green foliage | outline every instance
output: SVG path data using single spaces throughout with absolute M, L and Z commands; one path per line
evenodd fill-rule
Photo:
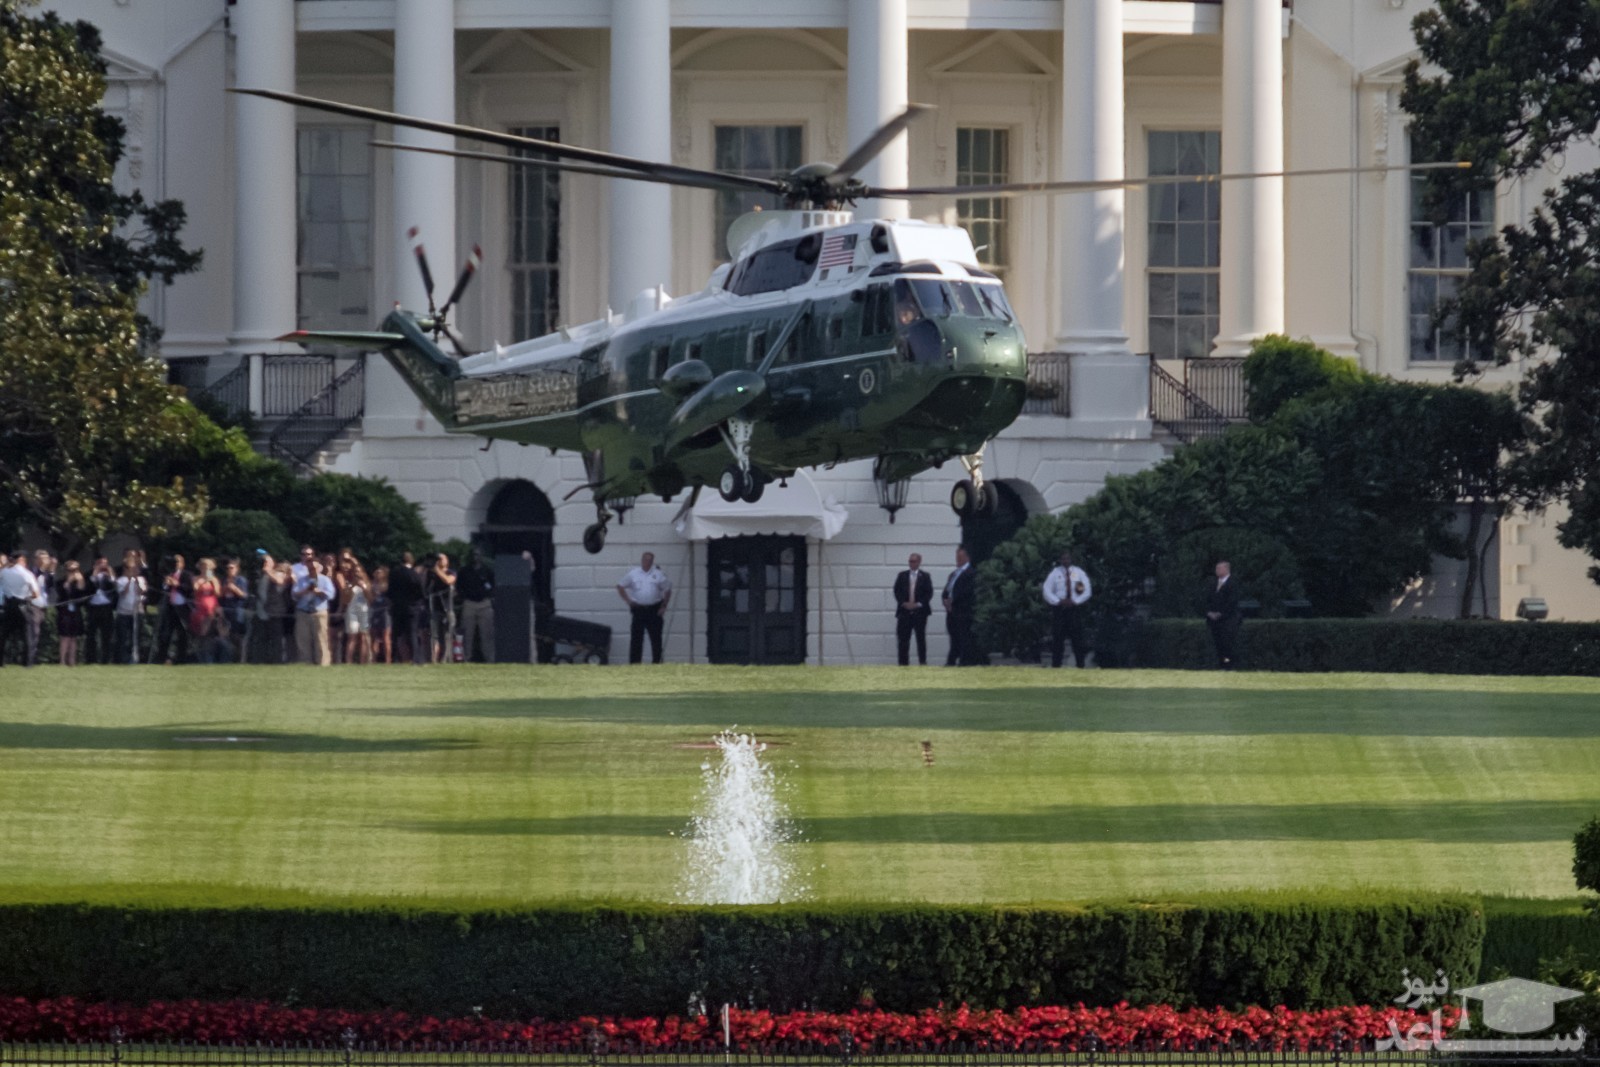
M 1386 898 L 1352 894 L 1320 897 L 1238 896 L 1197 903 L 1135 903 L 1040 907 L 877 905 L 733 907 L 583 906 L 464 913 L 398 909 L 249 908 L 232 910 L 83 905 L 11 905 L 0 909 L 0 985 L 12 996 L 66 995 L 137 1002 L 176 997 L 265 999 L 312 1005 L 461 1015 L 479 1006 L 490 1015 L 569 1018 L 587 1014 L 682 1012 L 691 996 L 781 1010 L 851 1008 L 869 991 L 879 1006 L 897 1011 L 959 1002 L 985 1008 L 1045 1003 L 1322 1006 L 1387 1001 L 1401 969 L 1445 968 L 1452 976 L 1475 976 L 1484 938 L 1484 916 L 1476 900 L 1462 897 Z
M 1600 959 L 1600 926 L 1582 901 L 1570 899 L 1552 899 L 1485 897 L 1484 904 L 1486 926 L 1480 977 L 1513 976 L 1529 977 L 1538 975 L 1553 962 L 1565 957 Z
M 1248 579 L 1241 582 L 1242 595 L 1260 601 L 1263 616 L 1280 615 L 1282 601 L 1304 597 L 1297 561 L 1287 547 L 1272 536 L 1241 527 L 1217 527 L 1195 531 L 1178 539 L 1160 559 L 1156 587 L 1150 607 L 1156 617 L 1196 617 L 1204 612 L 1204 598 L 1215 575 L 1215 563 L 1225 560 Z
M 1524 504 L 1568 503 L 1570 516 L 1558 526 L 1562 543 L 1600 557 L 1600 425 L 1593 416 L 1600 403 L 1600 171 L 1568 171 L 1529 216 L 1468 249 L 1471 269 L 1441 318 L 1469 340 L 1471 359 L 1457 370 L 1476 373 L 1481 362 L 1527 361 L 1519 396 L 1522 410 L 1537 421 L 1528 453 L 1512 464 L 1513 487 Z M 1414 117 L 1411 129 L 1416 158 L 1470 161 L 1474 170 L 1434 172 L 1428 183 L 1427 208 L 1441 222 L 1466 192 L 1489 181 L 1562 170 L 1583 154 L 1600 124 L 1600 26 L 1591 4 L 1554 0 L 1442 0 L 1413 21 L 1421 59 L 1408 68 L 1401 104 Z M 1590 576 L 1600 582 L 1600 568 L 1591 568 Z
M 147 205 L 138 194 L 118 194 L 111 175 L 122 154 L 122 127 L 100 109 L 105 83 L 98 32 L 86 23 L 66 24 L 53 14 L 27 15 L 16 2 L 0 3 L 0 229 L 0 337 L 0 528 L 26 520 L 48 530 L 58 550 L 69 553 L 120 530 L 151 536 L 198 517 L 205 508 L 205 495 L 179 479 L 148 480 L 138 472 L 144 458 L 181 442 L 183 428 L 170 411 L 174 395 L 159 364 L 145 357 L 137 300 L 146 279 L 158 275 L 167 280 L 198 267 L 199 256 L 183 250 L 177 239 L 184 213 L 177 203 Z
M 1008 654 L 1026 663 L 1039 659 L 1040 642 L 1049 629 L 1049 617 L 1040 589 L 1062 552 L 1072 548 L 1069 524 L 1060 516 L 1043 515 L 1031 517 L 1014 536 L 999 545 L 989 559 L 979 565 L 979 593 L 974 622 L 984 648 Z
M 1285 404 L 1291 400 L 1314 395 L 1371 378 L 1352 360 L 1337 357 L 1307 341 L 1294 341 L 1283 335 L 1268 335 L 1254 343 L 1243 367 L 1249 417 L 1252 422 L 1265 423 Z
M 198 525 L 189 528 L 165 544 L 164 552 L 181 552 L 187 559 L 193 561 L 208 557 L 218 560 L 228 557 L 238 558 L 247 571 L 251 566 L 257 548 L 264 549 L 276 559 L 296 559 L 296 543 L 280 520 L 267 511 L 212 508 Z
M 283 518 L 294 539 L 330 551 L 349 547 L 368 566 L 397 561 L 405 550 L 421 553 L 434 541 L 421 520 L 420 509 L 385 480 L 327 473 L 295 483 L 283 502 L 272 510 Z
M 1579 888 L 1600 892 L 1600 817 L 1583 825 L 1574 838 L 1573 874 Z
M 1471 561 L 1460 611 L 1472 615 L 1481 577 L 1481 554 L 1495 518 L 1514 494 L 1503 460 L 1523 443 L 1527 422 L 1509 396 L 1477 389 L 1398 382 L 1371 375 L 1306 343 L 1275 336 L 1258 342 L 1245 364 L 1259 421 L 1183 447 L 1149 471 L 1107 479 L 1104 489 L 1058 516 L 1033 520 L 981 570 L 977 631 L 990 648 L 1014 650 L 1024 660 L 1044 636 L 1048 620 L 1037 591 L 1058 548 L 1069 545 L 1096 587 L 1091 606 L 1098 654 L 1143 606 L 1158 616 L 1197 612 L 1193 600 L 1216 558 L 1230 557 L 1236 578 L 1272 615 L 1285 599 L 1308 598 L 1319 615 L 1359 616 L 1427 571 L 1435 555 Z M 1470 520 L 1464 537 L 1450 529 L 1460 500 L 1469 500 Z
M 1246 621 L 1240 635 L 1242 664 L 1249 670 L 1313 672 L 1365 672 L 1506 675 L 1590 676 L 1600 674 L 1600 624 L 1503 622 L 1479 620 L 1381 619 L 1279 619 Z M 1136 664 L 1148 668 L 1205 669 L 1214 666 L 1215 656 L 1209 633 L 1201 620 L 1162 619 L 1148 622 L 1138 633 Z

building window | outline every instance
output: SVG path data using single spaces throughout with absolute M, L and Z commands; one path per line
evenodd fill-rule
M 372 200 L 373 178 L 372 127 L 364 126 L 310 126 L 297 130 L 297 318 L 301 328 L 334 329 L 367 329 L 372 327 Z
M 751 177 L 772 178 L 785 176 L 801 165 L 802 127 L 798 125 L 715 126 L 715 169 Z M 727 229 L 741 215 L 756 209 L 768 210 L 782 206 L 776 195 L 750 191 L 721 190 L 717 192 L 716 211 L 713 229 L 713 255 L 718 263 L 732 258 L 726 242 Z
M 1152 185 L 1148 191 L 1147 318 L 1149 350 L 1158 358 L 1190 358 L 1208 355 L 1218 331 L 1220 215 L 1220 191 L 1215 184 Z M 1220 172 L 1220 131 L 1149 131 L 1147 143 L 1150 175 L 1196 175 Z
M 1427 178 L 1422 173 L 1412 173 L 1411 184 L 1408 268 L 1409 332 L 1409 359 L 1414 362 L 1457 361 L 1473 357 L 1472 349 L 1454 331 L 1451 321 L 1436 324 L 1433 317 L 1440 303 L 1453 297 L 1461 278 L 1468 273 L 1467 243 L 1491 236 L 1494 224 L 1494 187 L 1455 193 L 1446 206 L 1445 222 L 1437 223 L 1427 216 L 1424 205 Z
M 511 170 L 509 216 L 511 234 L 508 265 L 511 287 L 511 332 L 514 340 L 519 341 L 547 334 L 558 328 L 560 312 L 560 248 L 561 194 L 560 171 L 548 167 L 520 166 Z M 513 134 L 551 142 L 560 141 L 559 126 L 532 126 L 511 129 Z M 540 159 L 545 154 L 518 148 L 515 154 Z
M 979 265 L 1004 279 L 1011 261 L 1009 236 L 1008 199 L 984 197 L 957 200 L 958 224 L 967 230 L 977 251 Z M 1011 180 L 1010 164 L 1009 129 L 963 127 L 957 129 L 957 185 L 982 185 L 1006 183 Z

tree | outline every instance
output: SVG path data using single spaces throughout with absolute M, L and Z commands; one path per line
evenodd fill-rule
M 1600 171 L 1569 173 L 1548 191 L 1530 217 L 1469 248 L 1470 271 L 1441 316 L 1455 321 L 1475 357 L 1458 368 L 1458 373 L 1475 373 L 1481 362 L 1531 361 L 1518 394 L 1521 408 L 1535 419 L 1530 449 L 1511 466 L 1508 489 L 1521 505 L 1536 508 L 1561 499 L 1572 513 L 1558 528 L 1561 544 L 1600 557 L 1600 390 Z M 1600 8 L 1590 0 L 1440 0 L 1436 9 L 1420 12 L 1413 24 L 1422 59 L 1408 69 L 1401 105 L 1413 116 L 1412 137 L 1420 158 L 1469 160 L 1476 176 L 1533 177 L 1550 163 L 1569 164 L 1569 149 L 1587 149 L 1600 125 Z M 1431 180 L 1428 203 L 1437 214 L 1474 179 L 1471 175 L 1444 173 Z M 1590 567 L 1590 577 L 1600 583 L 1600 567 Z
M 1133 475 L 1109 478 L 1101 491 L 1057 516 L 1034 517 L 982 567 L 976 620 L 979 637 L 993 649 L 1028 655 L 1044 628 L 1038 588 L 1060 550 L 1070 548 L 1095 582 L 1091 613 L 1098 625 L 1114 626 L 1138 604 L 1156 614 L 1187 614 L 1189 595 L 1219 558 L 1236 562 L 1242 587 L 1261 600 L 1266 615 L 1304 594 L 1318 615 L 1360 616 L 1428 571 L 1435 555 L 1468 560 L 1468 581 L 1459 608 L 1464 617 L 1483 594 L 1482 561 L 1495 525 L 1484 520 L 1505 507 L 1510 495 L 1506 461 L 1521 449 L 1527 422 L 1507 395 L 1463 386 L 1398 382 L 1371 374 L 1307 343 L 1274 335 L 1255 344 L 1244 368 L 1252 393 L 1252 423 L 1181 448 L 1157 466 Z M 1456 533 L 1456 510 L 1464 500 L 1468 508 L 1467 533 Z
M 29 15 L 18 0 L 0 0 L 0 240 L 0 529 L 26 522 L 47 530 L 58 551 L 71 554 L 117 530 L 154 535 L 200 517 L 206 494 L 180 478 L 150 480 L 140 470 L 152 453 L 182 443 L 184 428 L 160 364 L 143 354 L 150 332 L 137 311 L 137 298 L 149 277 L 171 278 L 197 268 L 200 255 L 184 250 L 177 237 L 185 216 L 177 203 L 147 204 L 139 194 L 120 194 L 111 182 L 122 149 L 122 126 L 99 108 L 105 85 L 98 32 L 86 23 L 66 24 L 53 14 Z

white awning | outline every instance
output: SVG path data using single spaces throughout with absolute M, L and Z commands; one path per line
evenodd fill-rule
M 848 517 L 848 510 L 830 494 L 824 498 L 806 471 L 798 471 L 782 486 L 776 482 L 767 485 L 761 499 L 754 503 L 724 501 L 714 487 L 705 487 L 696 506 L 674 524 L 677 532 L 687 540 L 698 541 L 727 537 L 762 534 L 795 535 L 829 541 L 841 531 Z

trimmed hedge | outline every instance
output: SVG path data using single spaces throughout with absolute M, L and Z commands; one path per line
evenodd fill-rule
M 1503 977 L 1540 978 L 1543 964 L 1571 954 L 1588 961 L 1600 961 L 1600 919 L 1580 899 L 1560 899 L 1484 898 L 1486 928 L 1480 977 L 1485 980 Z
M 645 1015 L 684 1012 L 693 998 L 782 1010 L 843 1010 L 868 999 L 888 1010 L 912 1010 L 944 1003 L 988 1008 L 1050 1003 L 1319 1007 L 1388 1002 L 1404 966 L 1419 974 L 1438 966 L 1463 980 L 1476 977 L 1484 936 L 1483 908 L 1469 897 L 1404 898 L 1352 897 L 1304 900 L 1242 897 L 1195 904 L 1109 904 L 1078 907 L 788 906 L 741 908 L 651 906 L 549 907 L 517 912 L 464 912 L 313 908 L 180 909 L 73 905 L 11 905 L 0 908 L 0 993 L 138 1002 L 167 998 L 247 999 L 361 1010 L 382 1007 L 425 1014 L 568 1018 L 588 1014 Z
M 1258 619 L 1245 621 L 1240 638 L 1240 665 L 1247 670 L 1310 672 L 1360 672 L 1510 675 L 1600 675 L 1600 623 L 1540 623 L 1473 620 L 1311 619 Z M 1216 666 L 1213 645 L 1203 619 L 1163 619 L 1146 622 L 1135 639 L 1135 666 L 1152 668 L 1204 669 Z

